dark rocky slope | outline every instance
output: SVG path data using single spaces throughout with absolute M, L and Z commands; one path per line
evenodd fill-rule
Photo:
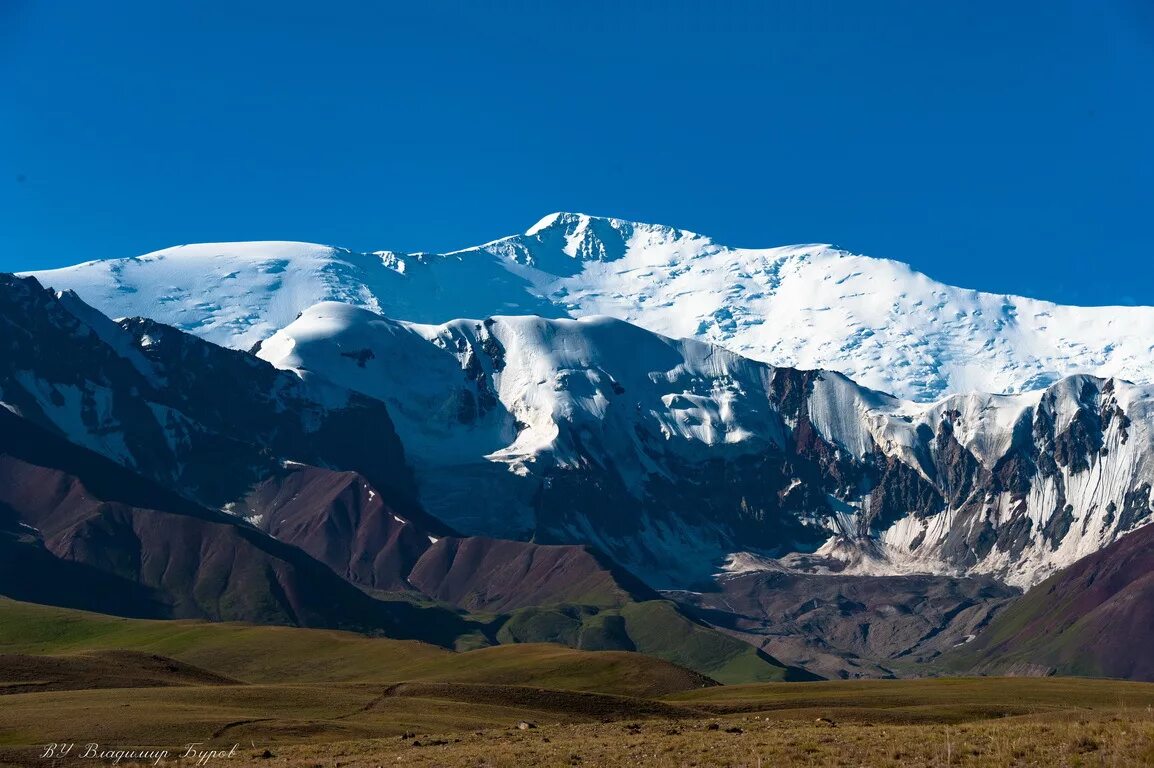
M 348 580 L 369 589 L 388 591 L 402 591 L 411 589 L 407 576 L 419 558 L 431 545 L 430 537 L 445 530 L 439 525 L 431 527 L 402 518 L 409 510 L 396 508 L 360 473 L 295 464 L 275 468 L 242 499 L 228 507 L 231 513 L 244 517 L 253 525 L 280 540 L 301 548 Z
M 545 545 L 480 537 L 456 538 L 439 539 L 425 552 L 409 575 L 410 584 L 424 593 L 471 611 L 506 612 L 522 608 L 566 603 L 613 608 L 640 601 L 659 599 L 659 595 L 630 574 L 587 547 L 576 545 Z
M 692 615 L 751 643 L 786 663 L 798 665 L 829 678 L 890 677 L 926 674 L 937 657 L 982 632 L 989 622 L 1021 593 L 988 577 L 958 578 L 924 575 L 891 577 L 812 575 L 774 571 L 722 576 L 715 590 L 699 593 L 671 593 Z
M 229 510 L 285 543 L 300 547 L 348 580 L 367 589 L 379 591 L 412 591 L 467 611 L 502 613 L 530 606 L 575 603 L 598 607 L 617 607 L 626 603 L 660 597 L 630 573 L 588 547 L 577 545 L 546 545 L 481 537 L 444 536 L 420 523 L 400 516 L 362 475 L 294 464 L 277 470 Z

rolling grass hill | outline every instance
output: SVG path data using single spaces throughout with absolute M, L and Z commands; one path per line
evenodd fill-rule
M 457 653 L 419 642 L 370 637 L 339 631 L 192 621 L 162 621 L 129 619 L 0 599 L 0 653 L 57 656 L 116 650 L 159 655 L 244 682 L 257 684 L 374 683 L 413 681 L 526 685 L 571 690 L 590 690 L 617 695 L 654 696 L 715 684 L 712 680 L 682 667 L 637 653 L 580 651 L 551 644 L 534 643 L 498 646 Z

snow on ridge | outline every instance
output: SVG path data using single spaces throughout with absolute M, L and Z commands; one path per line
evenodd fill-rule
M 553 213 L 520 234 L 446 254 L 355 253 L 319 245 L 286 242 L 228 243 L 179 246 L 132 259 L 117 259 L 34 273 L 45 285 L 71 289 L 109 316 L 146 315 L 230 347 L 247 349 L 292 322 L 298 314 L 319 301 L 338 300 L 415 323 L 438 324 L 460 317 L 529 314 L 551 317 L 612 316 L 674 338 L 696 338 L 774 365 L 838 370 L 862 385 L 925 403 L 963 392 L 1015 393 L 1041 389 L 1070 374 L 1085 373 L 1146 383 L 1154 380 L 1154 307 L 1071 307 L 1023 297 L 985 293 L 941 284 L 897 261 L 860 256 L 821 244 L 756 249 L 728 247 L 686 230 L 574 213 Z
M 385 401 L 415 467 L 427 477 L 461 476 L 467 485 L 477 482 L 479 465 L 494 468 L 485 483 L 500 474 L 531 475 L 545 465 L 570 468 L 610 467 L 643 496 L 647 477 L 672 477 L 669 467 L 764 451 L 789 441 L 772 387 L 777 373 L 771 366 L 698 341 L 670 339 L 611 317 L 553 318 L 520 315 L 424 324 L 391 320 L 361 308 L 330 302 L 316 305 L 264 344 L 258 355 L 279 367 L 310 372 Z M 1000 532 L 1022 515 L 1029 516 L 1031 542 L 1020 555 L 996 547 L 966 572 L 990 573 L 1023 587 L 1126 533 L 1120 510 L 1128 493 L 1154 474 L 1153 387 L 1075 375 L 1044 390 L 1016 395 L 954 394 L 933 403 L 918 403 L 864 388 L 839 373 L 821 372 L 814 380 L 805 410 L 819 435 L 857 460 L 876 461 L 876 450 L 901 461 L 938 489 L 943 487 L 943 469 L 930 464 L 942 444 L 924 435 L 950 434 L 990 474 L 1004 458 L 1036 437 L 1035 425 L 1050 423 L 1062 435 L 1079 412 L 1110 414 L 1116 401 L 1130 421 L 1116 419 L 1104 429 L 1104 454 L 1088 453 L 1089 469 L 1062 465 L 1058 475 L 1032 475 L 1025 510 L 1009 488 L 979 499 L 978 518 L 960 518 L 963 507 L 948 507 L 929 515 L 908 514 L 863 539 L 861 521 L 868 518 L 870 497 L 831 499 L 830 538 L 821 549 L 770 563 L 742 555 L 726 566 L 730 572 L 781 567 L 811 572 L 878 574 L 959 572 L 955 553 L 947 552 L 956 529 L 990 521 Z M 1048 537 L 1068 501 L 1073 532 L 1056 544 Z M 476 526 L 498 525 L 489 517 Z
M 773 368 L 697 341 L 669 339 L 611 317 L 552 318 L 518 315 L 454 321 L 437 325 L 392 320 L 353 306 L 327 302 L 315 305 L 263 344 L 257 355 L 281 368 L 310 371 L 386 402 L 408 449 L 416 459 L 441 463 L 483 457 L 516 465 L 548 451 L 558 463 L 585 459 L 565 439 L 563 429 L 591 426 L 598 435 L 633 434 L 620 423 L 644 411 L 654 421 L 654 432 L 700 445 L 737 444 L 776 433 L 760 413 L 746 414 L 736 394 L 743 389 L 765 391 Z M 634 455 L 634 445 L 603 445 L 605 451 Z M 474 414 L 462 425 L 462 408 Z

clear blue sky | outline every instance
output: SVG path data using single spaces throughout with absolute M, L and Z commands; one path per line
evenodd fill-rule
M 118 2 L 0 0 L 0 269 L 35 268 L 143 252 L 187 241 L 294 238 L 364 249 L 449 250 L 523 230 L 548 211 L 571 210 L 677 225 L 741 247 L 817 241 L 905 261 L 947 282 L 1074 303 L 1154 303 L 1154 4 L 1148 0 L 1103 0 L 705 3 L 671 0 L 600 2 L 257 2 L 209 0 Z

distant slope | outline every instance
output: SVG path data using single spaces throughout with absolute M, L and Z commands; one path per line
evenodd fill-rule
M 284 242 L 222 243 L 180 246 L 137 257 L 94 262 L 33 273 L 49 286 L 72 289 L 111 317 L 145 315 L 228 346 L 247 349 L 289 323 L 299 312 L 320 301 L 331 300 L 358 305 L 400 319 L 428 323 L 501 314 L 534 314 L 553 317 L 609 315 L 673 337 L 694 337 L 776 365 L 837 370 L 872 388 L 923 401 L 965 391 L 1018 392 L 1043 387 L 1068 374 L 1085 373 L 1149 383 L 1154 375 L 1154 357 L 1147 340 L 1154 335 L 1154 307 L 1072 307 L 1016 296 L 990 294 L 941 284 L 901 263 L 855 255 L 826 245 L 800 245 L 763 249 L 734 248 L 682 229 L 571 213 L 550 214 L 524 233 L 448 254 L 357 253 L 313 244 Z
M 659 595 L 635 577 L 588 547 L 577 545 L 544 545 L 480 537 L 439 539 L 425 552 L 408 575 L 409 582 L 426 595 L 474 612 L 507 612 L 525 607 L 569 603 L 603 607 L 618 607 L 638 601 L 659 599 Z
M 404 591 L 412 588 L 407 576 L 418 560 L 447 529 L 440 523 L 429 526 L 430 517 L 423 515 L 413 516 L 410 510 L 398 513 L 385 496 L 360 473 L 290 463 L 272 469 L 241 498 L 229 505 L 228 510 L 276 539 L 300 548 L 327 565 L 344 578 L 369 590 Z
M 0 695 L 53 691 L 184 686 L 235 685 L 238 681 L 163 656 L 135 651 L 114 650 L 52 656 L 6 653 L 0 646 Z
M 443 536 L 443 526 L 428 528 L 418 521 L 400 517 L 361 474 L 293 464 L 276 470 L 229 510 L 281 541 L 300 547 L 352 582 L 371 589 L 389 591 L 416 590 L 429 597 L 472 612 L 501 613 L 526 606 L 570 602 L 611 608 L 632 601 L 659 598 L 653 590 L 605 557 L 582 545 L 547 545 L 482 537 Z
M 948 668 L 994 674 L 1057 675 L 1080 675 L 1154 681 L 1154 527 L 1145 527 L 1059 572 L 1026 593 L 991 623 L 986 631 L 942 660 Z

